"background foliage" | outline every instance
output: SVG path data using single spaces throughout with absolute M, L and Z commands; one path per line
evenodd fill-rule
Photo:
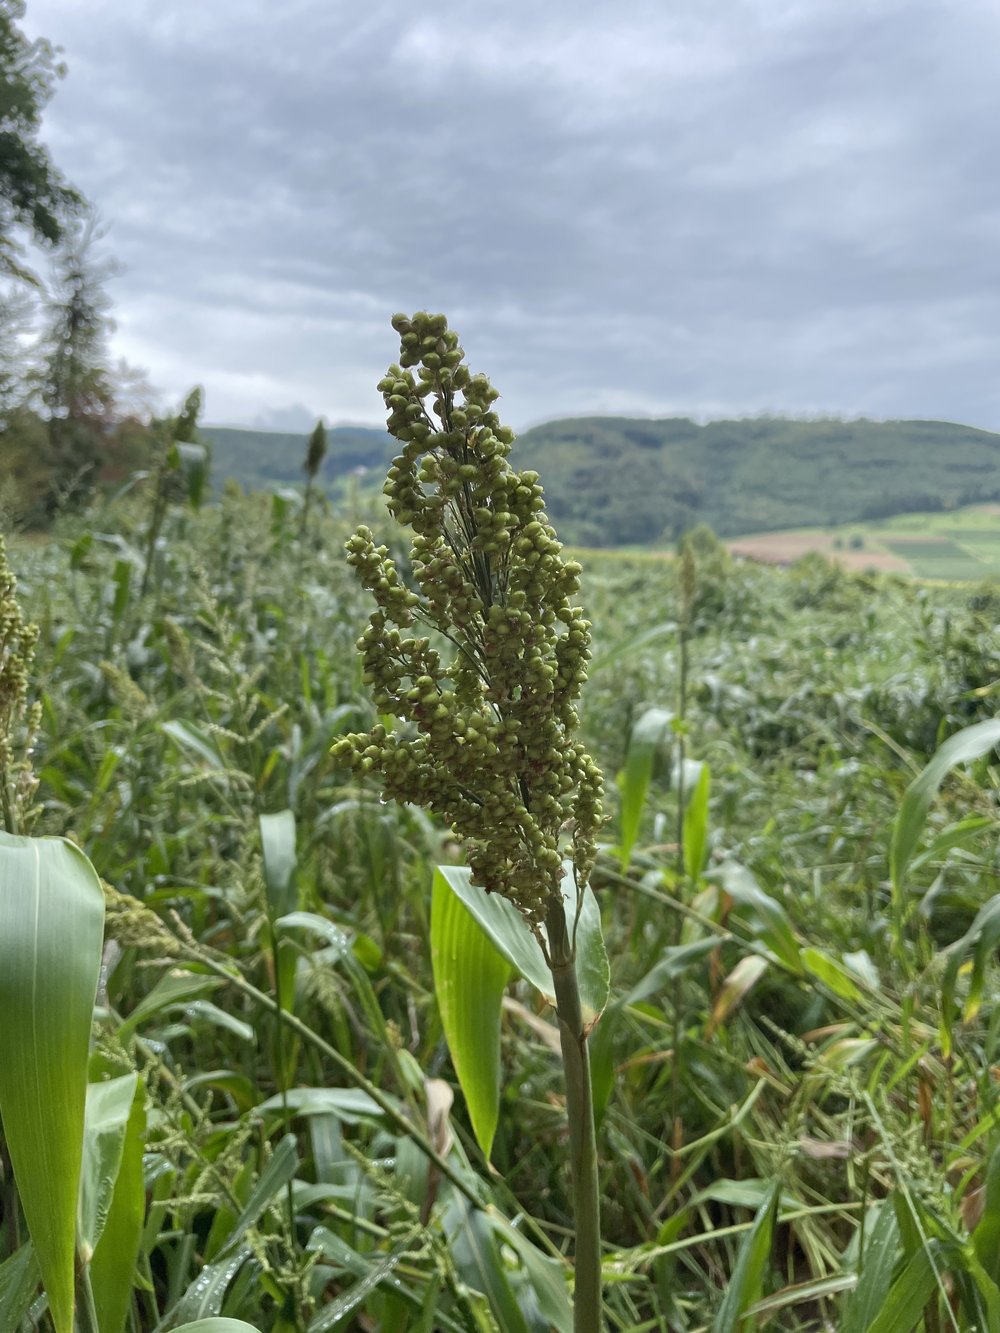
M 428 923 L 432 865 L 454 858 L 446 833 L 337 769 L 330 743 L 372 722 L 353 644 L 365 614 L 340 552 L 349 523 L 319 512 L 305 543 L 294 504 L 228 489 L 217 508 L 169 508 L 142 597 L 149 505 L 138 498 L 60 524 L 51 542 L 14 546 L 21 597 L 42 629 L 35 683 L 43 714 L 35 757 L 41 782 L 32 833 L 65 834 L 81 844 L 108 885 L 109 931 L 90 1078 L 138 1073 L 145 1089 L 145 1211 L 130 1328 L 164 1328 L 221 1313 L 269 1330 L 418 1326 L 428 1307 L 439 1328 L 565 1328 L 567 1224 L 559 1082 L 551 1017 L 518 982 L 503 997 L 502 1102 L 488 1171 L 453 1077 L 434 992 Z M 584 699 L 585 737 L 610 776 L 613 814 L 594 881 L 613 965 L 612 1003 L 593 1036 L 610 1318 L 613 1328 L 738 1328 L 744 1313 L 783 1329 L 868 1328 L 896 1290 L 918 1292 L 917 1328 L 964 1328 L 992 1293 L 996 1207 L 989 1186 L 997 1126 L 994 934 L 996 772 L 988 755 L 947 774 L 904 868 L 889 877 L 891 835 L 909 784 L 949 734 L 993 716 L 1000 597 L 989 587 L 963 591 L 846 574 L 814 557 L 785 574 L 735 563 L 703 532 L 680 563 L 587 556 L 584 595 L 595 626 L 595 666 Z M 25 1330 L 39 1311 L 12 1181 L 4 1175 L 0 1294 Z

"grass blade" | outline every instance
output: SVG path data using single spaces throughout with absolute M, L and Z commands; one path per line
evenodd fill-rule
M 664 708 L 654 707 L 644 712 L 633 727 L 629 740 L 625 766 L 618 780 L 621 796 L 619 854 L 622 872 L 627 870 L 638 833 L 643 809 L 656 755 L 671 734 L 672 714 Z
M 145 1209 L 145 1191 L 143 1167 L 146 1121 L 144 1084 L 137 1078 L 128 1115 L 113 1194 L 103 1230 L 90 1264 L 92 1290 L 101 1333 L 122 1333 L 127 1316 L 143 1228 Z
M 773 1182 L 755 1217 L 751 1228 L 742 1241 L 734 1270 L 712 1327 L 712 1333 L 737 1333 L 748 1309 L 760 1300 L 769 1268 L 774 1228 L 780 1190 L 779 1183 Z
M 683 851 L 685 870 L 691 884 L 696 884 L 701 877 L 706 865 L 708 847 L 710 772 L 708 764 L 702 764 L 699 776 L 686 807 L 683 820 Z
M 878 1217 L 868 1231 L 860 1263 L 860 1273 L 856 1288 L 849 1298 L 841 1325 L 841 1333 L 867 1333 L 878 1311 L 884 1306 L 900 1246 L 899 1228 L 894 1208 L 883 1203 L 879 1205 Z
M 294 911 L 297 904 L 297 891 L 294 878 L 297 858 L 296 845 L 296 823 L 294 814 L 289 808 L 277 813 L 260 815 L 259 822 L 267 897 L 272 917 L 277 918 Z
M 866 1328 L 866 1333 L 909 1333 L 918 1328 L 926 1305 L 937 1288 L 939 1280 L 930 1251 L 930 1245 L 937 1249 L 937 1243 L 932 1241 L 928 1246 L 920 1246 L 889 1290 L 881 1307 Z
M 940 747 L 929 762 L 907 788 L 894 824 L 889 857 L 891 879 L 895 892 L 900 893 L 904 875 L 922 833 L 931 804 L 948 772 L 958 765 L 978 759 L 1000 744 L 1000 719 L 990 719 L 959 731 Z

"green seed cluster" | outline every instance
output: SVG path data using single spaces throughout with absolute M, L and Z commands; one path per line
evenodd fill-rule
M 547 518 L 537 472 L 514 470 L 507 459 L 514 436 L 491 409 L 498 395 L 484 375 L 472 375 L 444 316 L 421 313 L 392 319 L 401 340 L 401 357 L 378 385 L 388 409 L 388 431 L 401 444 L 384 486 L 389 512 L 413 531 L 411 560 L 417 592 L 404 584 L 385 546 L 377 546 L 369 529 L 361 526 L 347 544 L 348 560 L 378 605 L 358 645 L 377 710 L 411 724 L 409 731 L 376 726 L 371 733 L 344 737 L 332 752 L 362 774 L 379 776 L 385 795 L 430 809 L 447 821 L 462 840 L 475 883 L 509 898 L 537 929 L 562 877 L 561 835 L 565 834 L 581 886 L 592 870 L 601 815 L 601 772 L 575 736 L 579 724 L 575 707 L 590 659 L 590 625 L 573 601 L 580 589 L 580 565 L 565 559 Z
M 38 722 L 37 709 L 27 715 L 26 702 L 38 631 L 36 626 L 25 621 L 16 597 L 16 581 L 7 561 L 4 539 L 0 535 L 0 826 L 14 833 L 18 813 L 24 814 L 35 785 L 30 760 L 32 738 Z M 15 758 L 15 734 L 20 736 L 21 760 Z

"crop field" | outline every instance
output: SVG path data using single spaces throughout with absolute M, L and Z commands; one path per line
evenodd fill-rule
M 850 570 L 908 573 L 922 579 L 971 582 L 1000 578 L 1000 506 L 984 505 L 938 513 L 900 515 L 879 524 L 852 523 L 838 528 L 821 529 L 815 528 L 756 534 L 726 542 L 731 553 L 766 563 L 787 566 L 807 553 L 818 553 Z
M 153 1331 L 218 1314 L 264 1329 L 571 1329 L 572 1234 L 563 1092 L 552 1013 L 529 982 L 503 970 L 495 1134 L 486 1156 L 452 1060 L 431 949 L 432 870 L 462 855 L 448 831 L 415 807 L 393 803 L 330 754 L 338 738 L 376 722 L 354 643 L 369 609 L 343 558 L 347 523 L 325 515 L 304 540 L 294 511 L 232 490 L 215 509 L 172 512 L 143 595 L 143 508 L 120 506 L 10 552 L 21 604 L 41 630 L 28 693 L 40 706 L 31 762 L 39 780 L 22 820 L 33 835 L 65 835 L 84 850 L 106 886 L 107 940 L 90 1056 L 90 1085 L 121 1090 L 117 1155 L 136 1174 L 139 1210 L 128 1223 L 112 1208 L 117 1250 L 94 1257 L 96 1291 L 120 1329 Z M 611 966 L 611 993 L 590 1039 L 598 1147 L 607 1327 L 662 1330 L 987 1328 L 997 1301 L 995 1162 L 1000 1159 L 996 791 L 994 699 L 1000 672 L 997 594 L 859 575 L 808 559 L 789 573 L 738 562 L 704 536 L 681 562 L 587 557 L 583 588 L 595 651 L 581 706 L 584 738 L 605 773 L 607 818 L 592 881 Z M 48 1319 L 9 1166 L 1 1168 L 0 1326 L 26 1333 Z M 62 976 L 81 939 L 57 920 Z M 941 744 L 958 732 L 968 739 L 925 771 Z

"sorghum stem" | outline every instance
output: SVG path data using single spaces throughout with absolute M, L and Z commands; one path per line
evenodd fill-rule
M 596 1140 L 587 1035 L 584 1029 L 576 967 L 562 899 L 551 902 L 546 921 L 564 1070 L 569 1131 L 573 1213 L 576 1232 L 574 1298 L 574 1333 L 600 1333 L 603 1328 L 602 1305 L 602 1275 L 600 1245 L 600 1208 Z

